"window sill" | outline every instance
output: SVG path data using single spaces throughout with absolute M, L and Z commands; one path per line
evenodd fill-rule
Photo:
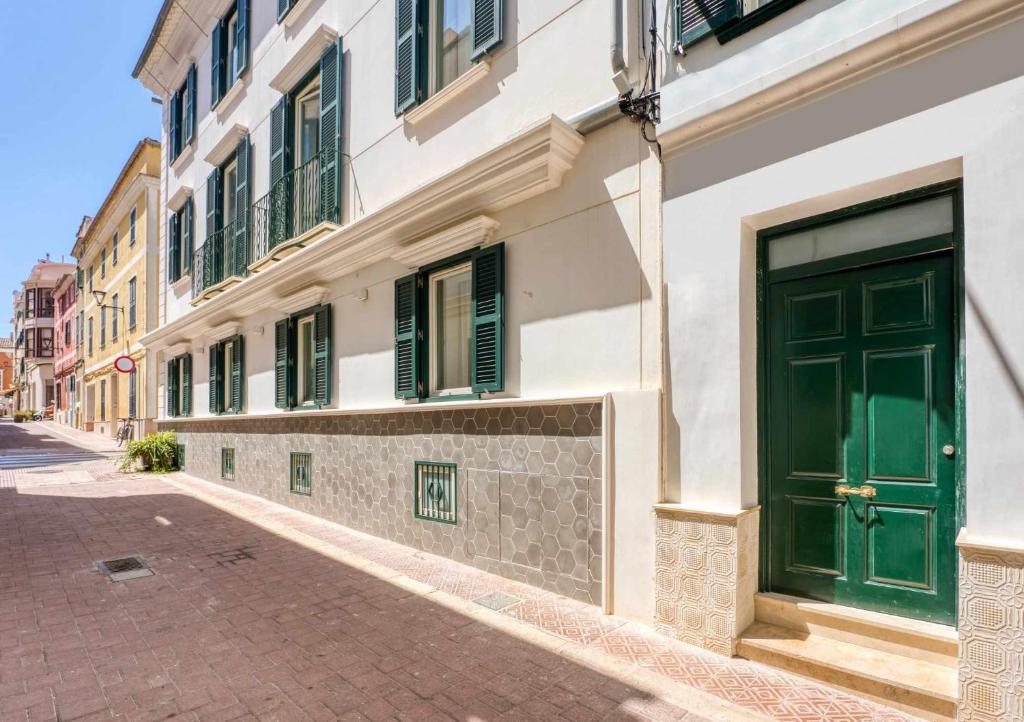
M 296 0 L 296 1 L 281 20 L 281 24 L 290 29 L 294 27 L 302 18 L 305 13 L 313 4 L 310 0 Z
M 410 125 L 416 125 L 451 103 L 454 99 L 479 82 L 490 73 L 490 58 L 484 58 L 479 61 L 468 71 L 420 104 L 405 112 L 404 117 L 405 122 Z
M 180 175 L 182 170 L 190 161 L 194 154 L 195 138 L 193 141 L 186 146 L 178 156 L 170 163 L 170 167 L 175 173 Z
M 222 120 L 234 107 L 239 99 L 245 95 L 244 90 L 246 86 L 245 78 L 250 73 L 247 67 L 243 73 L 220 99 L 213 109 L 217 114 L 219 120 Z
M 190 274 L 185 274 L 169 284 L 170 288 L 180 295 L 187 289 L 191 288 L 191 279 Z
M 209 164 L 215 166 L 220 166 L 236 151 L 240 142 L 249 135 L 249 131 L 248 127 L 238 123 L 235 123 L 223 134 L 221 138 L 216 144 L 207 154 L 204 159 Z

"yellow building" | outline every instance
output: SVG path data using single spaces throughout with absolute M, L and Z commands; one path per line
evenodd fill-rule
M 148 357 L 139 339 L 158 325 L 157 298 L 159 285 L 158 216 L 161 148 L 157 140 L 145 139 L 138 143 L 92 222 L 82 226 L 72 253 L 78 261 L 81 288 L 79 309 L 82 338 L 79 357 L 84 359 L 82 404 L 85 430 L 113 437 L 125 418 L 134 418 L 134 439 L 154 429 L 157 410 L 155 360 Z M 135 372 L 123 373 L 115 369 L 114 360 L 123 355 L 131 356 L 136 365 Z

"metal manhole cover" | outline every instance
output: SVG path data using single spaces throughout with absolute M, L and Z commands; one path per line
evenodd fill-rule
M 147 567 L 140 556 L 132 556 L 123 558 L 96 562 L 97 568 L 115 582 L 139 578 L 153 575 L 152 571 Z

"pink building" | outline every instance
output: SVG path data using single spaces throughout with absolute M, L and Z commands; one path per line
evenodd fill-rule
M 78 358 L 77 347 L 80 335 L 77 307 L 77 272 L 63 274 L 55 287 L 53 293 L 55 305 L 54 334 L 55 349 L 54 358 L 54 418 L 57 423 L 79 427 L 79 407 L 76 390 L 78 381 L 76 377 Z

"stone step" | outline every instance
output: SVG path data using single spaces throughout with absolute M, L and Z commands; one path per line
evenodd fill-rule
M 775 593 L 761 593 L 755 597 L 755 617 L 757 621 L 779 626 L 819 637 L 823 637 L 946 667 L 957 669 L 958 637 L 954 627 Z
M 924 661 L 778 625 L 755 621 L 741 636 L 737 651 L 740 656 L 844 689 L 927 720 L 945 721 L 955 719 L 957 688 L 957 671 L 947 666 Z

